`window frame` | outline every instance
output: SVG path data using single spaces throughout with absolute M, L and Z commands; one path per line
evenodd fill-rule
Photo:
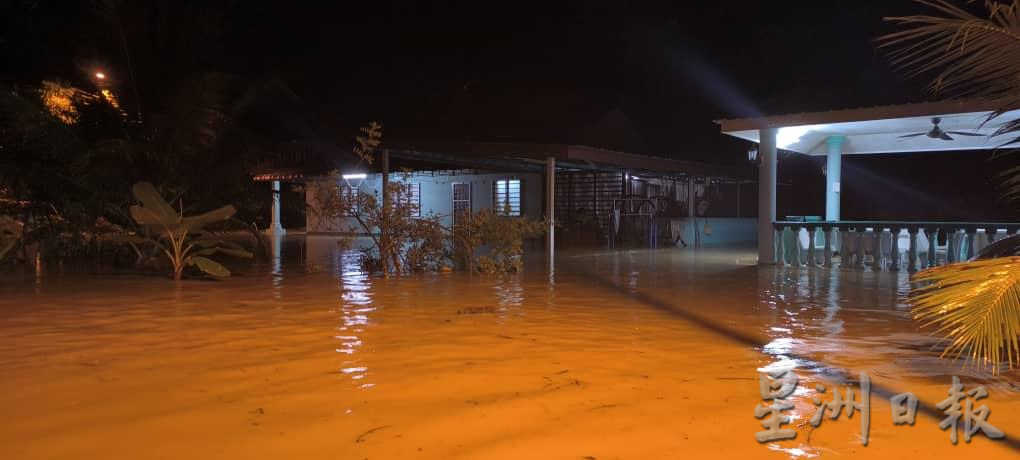
M 351 198 L 351 207 L 341 217 L 354 217 L 360 209 L 360 188 L 351 184 L 346 179 L 342 179 L 338 185 L 338 194 L 341 201 L 344 199 L 345 194 Z
M 492 205 L 494 213 L 501 217 L 521 217 L 523 214 L 523 182 L 520 178 L 512 177 L 507 177 L 494 180 L 492 186 Z M 501 183 L 504 183 L 502 197 L 499 190 Z M 514 195 L 512 186 L 516 181 L 516 195 Z M 507 204 L 510 208 L 509 212 L 505 211 Z
M 399 182 L 400 185 L 406 187 L 409 192 L 408 194 L 398 193 L 393 197 L 391 197 L 396 204 L 410 203 L 415 205 L 415 212 L 410 216 L 414 218 L 421 218 L 421 182 Z

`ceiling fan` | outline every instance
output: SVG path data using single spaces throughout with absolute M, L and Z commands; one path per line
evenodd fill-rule
M 974 137 L 985 136 L 984 134 L 958 131 L 943 131 L 939 126 L 941 119 L 940 117 L 933 117 L 931 121 L 933 125 L 932 129 L 926 132 L 917 133 L 898 136 L 898 138 L 909 138 L 921 136 L 926 136 L 930 138 L 950 141 L 955 139 L 949 134 L 964 136 L 970 136 Z

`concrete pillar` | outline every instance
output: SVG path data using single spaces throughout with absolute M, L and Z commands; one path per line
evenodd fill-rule
M 777 150 L 777 129 L 773 128 L 760 129 L 759 161 L 758 226 L 758 264 L 774 264 L 776 260 L 775 247 L 775 242 L 776 233 L 773 228 L 773 223 L 776 219 Z
M 959 228 L 953 228 L 951 232 L 947 230 L 947 264 L 955 263 L 959 261 L 959 247 L 956 240 L 959 232 Z
M 975 246 L 977 228 L 970 228 L 966 230 L 966 248 L 964 253 L 963 251 L 964 260 L 968 260 L 976 255 Z
M 696 207 L 696 181 L 694 176 L 688 175 L 688 198 L 687 202 L 688 206 L 688 223 L 692 231 L 691 235 L 692 243 L 695 248 L 700 247 L 700 232 L 697 224 Z
M 380 241 L 382 248 L 380 248 L 380 257 L 382 262 L 384 274 L 388 277 L 390 272 L 391 264 L 391 258 L 397 258 L 398 256 L 391 253 L 390 234 L 390 229 L 386 221 L 390 218 L 391 200 L 389 182 L 389 150 L 383 150 L 380 155 L 382 174 L 382 203 L 383 209 Z
M 816 233 L 816 228 L 811 226 L 807 226 L 808 240 L 808 246 L 807 250 L 808 258 L 807 266 L 812 267 L 816 265 L 815 237 Z
M 918 270 L 917 261 L 918 256 L 917 245 L 917 240 L 918 228 L 908 228 L 909 241 L 908 254 L 909 259 L 908 261 L 907 268 L 908 272 L 913 273 Z
M 274 235 L 282 235 L 286 233 L 286 231 L 282 226 L 280 222 L 280 181 L 272 181 L 272 195 L 271 218 L 271 222 L 269 228 L 267 228 L 266 233 Z
M 826 212 L 825 217 L 827 221 L 836 221 L 840 220 L 841 157 L 841 146 L 844 140 L 844 136 L 830 136 L 827 140 L 826 187 Z
M 546 203 L 547 233 L 547 248 L 549 271 L 553 271 L 554 265 L 555 239 L 555 176 L 556 170 L 554 157 L 547 157 L 546 164 Z
M 890 258 L 891 256 L 890 270 L 895 271 L 900 271 L 900 252 L 899 239 L 901 231 L 900 227 L 895 226 L 891 228 L 892 237 Z

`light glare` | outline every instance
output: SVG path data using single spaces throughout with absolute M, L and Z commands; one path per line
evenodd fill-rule
M 813 127 L 806 125 L 804 126 L 799 126 L 781 127 L 777 133 L 777 147 L 783 149 L 787 148 L 792 145 L 800 141 L 800 139 Z

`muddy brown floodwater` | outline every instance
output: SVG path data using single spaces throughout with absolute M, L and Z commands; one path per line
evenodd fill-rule
M 931 339 L 910 320 L 905 302 L 907 273 L 754 266 L 751 251 L 691 250 L 562 252 L 554 275 L 545 274 L 540 260 L 519 276 L 492 277 L 451 274 L 385 279 L 361 275 L 351 254 L 336 253 L 328 239 L 291 239 L 284 245 L 281 259 L 266 266 L 242 267 L 234 278 L 222 282 L 174 281 L 134 275 L 50 270 L 0 279 L 0 459 L 491 459 L 798 458 L 863 456 L 867 458 L 1019 458 L 1020 387 L 1016 373 L 995 377 L 939 360 Z M 790 414 L 798 434 L 795 440 L 759 444 L 753 435 L 762 428 L 753 411 L 760 402 L 757 369 L 791 364 L 800 378 Z M 952 445 L 935 404 L 946 398 L 954 374 L 969 389 L 982 384 L 988 389 L 989 423 L 1006 432 L 1006 440 L 993 441 L 978 433 L 971 442 Z M 872 380 L 870 443 L 861 446 L 860 412 L 810 427 L 816 384 L 843 392 L 849 382 L 860 399 L 858 376 L 863 370 Z M 921 409 L 913 426 L 892 424 L 889 396 L 909 391 L 919 396 Z

